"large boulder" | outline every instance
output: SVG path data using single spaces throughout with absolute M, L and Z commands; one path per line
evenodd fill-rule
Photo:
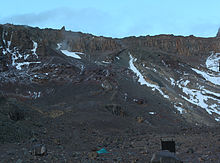
M 14 98 L 7 98 L 2 95 L 0 95 L 0 114 L 2 114 L 9 117 L 11 120 L 16 121 L 20 121 L 25 119 L 25 113 L 23 108 L 19 105 L 18 101 Z
M 160 151 L 153 154 L 151 161 L 151 163 L 183 163 L 175 154 L 170 152 L 166 150 L 162 151 Z
M 8 114 L 11 120 L 16 121 L 24 120 L 25 116 L 24 114 L 24 110 L 21 109 L 17 106 L 13 104 L 12 104 L 10 105 L 9 106 L 9 110 Z
M 109 104 L 111 105 L 106 105 L 105 108 L 115 116 L 119 116 L 124 117 L 128 114 L 126 112 L 122 107 L 122 106 L 115 104 Z
M 38 144 L 34 145 L 33 149 L 32 154 L 36 156 L 43 156 L 47 154 L 47 149 L 45 145 L 43 144 Z

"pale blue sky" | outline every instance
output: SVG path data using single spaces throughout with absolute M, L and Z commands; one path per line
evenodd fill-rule
M 47 27 L 54 28 L 61 28 L 64 24 L 67 30 L 80 31 L 97 35 L 101 35 L 115 37 L 121 37 L 134 35 L 138 36 L 143 35 L 172 34 L 179 35 L 192 35 L 204 37 L 211 37 L 215 36 L 220 25 L 220 0 L 8 0 L 1 2 L 0 19 L 0 24 L 8 23 L 29 25 L 32 26 L 37 26 L 43 28 Z

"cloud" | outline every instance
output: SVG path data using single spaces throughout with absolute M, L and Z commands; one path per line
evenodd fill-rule
M 55 18 L 53 17 L 56 16 L 58 14 L 56 10 L 51 10 L 53 11 L 49 11 L 43 12 L 38 14 L 32 13 L 17 15 L 9 16 L 11 17 L 2 18 L 0 21 L 4 23 L 8 23 L 23 24 L 28 25 L 33 24 L 44 23 Z
M 58 8 L 56 9 L 55 9 L 39 13 L 30 13 L 19 15 L 14 15 L 9 17 L 3 18 L 0 19 L 0 23 L 4 24 L 5 23 L 19 24 L 23 25 L 38 26 L 42 28 L 48 27 L 55 28 L 61 28 L 64 24 L 68 30 L 69 29 L 76 31 L 79 31 L 91 33 L 99 35 L 105 34 L 106 35 L 112 35 L 115 28 L 115 24 L 113 19 L 111 15 L 107 13 L 100 10 L 98 10 L 94 8 L 86 8 L 78 10 L 67 8 Z
M 104 11 L 94 8 L 84 8 L 78 10 L 64 7 L 66 8 L 59 8 L 39 13 L 30 13 L 18 15 L 13 15 L 9 17 L 4 18 L 0 18 L 0 23 L 4 24 L 7 23 L 24 25 L 35 26 L 42 28 L 54 28 L 58 29 L 65 25 L 67 30 L 78 31 L 89 33 L 100 36 L 101 35 L 111 37 L 123 37 L 133 35 L 140 35 L 146 33 L 146 31 L 150 31 L 151 26 L 150 22 L 143 21 L 140 25 L 136 17 L 130 13 L 124 13 L 123 11 L 112 13 Z

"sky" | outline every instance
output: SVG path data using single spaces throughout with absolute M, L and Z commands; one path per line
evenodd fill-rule
M 0 19 L 0 24 L 4 24 L 9 23 L 13 24 L 26 25 L 43 28 L 52 28 L 59 29 L 63 26 L 65 26 L 66 30 L 79 31 L 86 33 L 89 33 L 100 36 L 115 37 L 140 36 L 164 34 L 185 35 L 183 36 L 192 35 L 202 37 L 214 37 L 216 34 L 220 25 L 220 16 L 219 12 L 220 4 L 220 0 L 6 0 L 1 2 Z

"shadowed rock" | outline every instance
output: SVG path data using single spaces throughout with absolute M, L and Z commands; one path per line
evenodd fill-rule
M 183 163 L 180 159 L 175 156 L 175 154 L 165 150 L 166 151 L 160 151 L 156 153 L 153 154 L 151 161 L 151 163 Z

